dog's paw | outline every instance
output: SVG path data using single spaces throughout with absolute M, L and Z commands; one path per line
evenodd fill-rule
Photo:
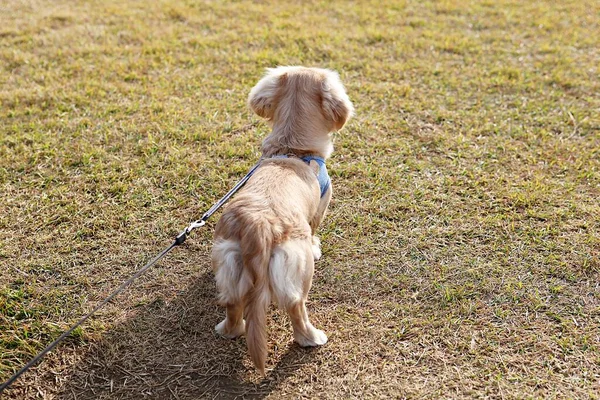
M 230 339 L 234 339 L 244 334 L 245 332 L 245 320 L 242 320 L 242 322 L 232 329 L 228 330 L 226 329 L 227 323 L 227 319 L 225 319 L 215 326 L 215 331 L 220 335 L 226 338 Z
M 320 259 L 322 255 L 321 250 L 320 241 L 318 237 L 314 236 L 312 238 L 312 251 L 314 260 L 316 261 Z
M 309 338 L 303 335 L 299 335 L 295 337 L 295 341 L 302 347 L 311 347 L 320 346 L 326 344 L 328 340 L 327 335 L 321 330 L 314 328 L 310 330 Z

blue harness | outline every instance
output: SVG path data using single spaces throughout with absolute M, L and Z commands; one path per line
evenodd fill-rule
M 308 164 L 313 160 L 317 162 L 319 166 L 319 171 L 317 177 L 319 183 L 320 189 L 320 197 L 322 198 L 325 194 L 329 188 L 331 184 L 331 180 L 328 174 L 326 166 L 325 161 L 322 157 L 314 156 L 305 156 L 299 158 Z M 278 155 L 271 158 L 290 158 L 286 155 Z

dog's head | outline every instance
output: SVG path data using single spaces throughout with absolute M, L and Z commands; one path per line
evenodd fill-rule
M 266 74 L 251 91 L 248 100 L 249 105 L 256 114 L 267 119 L 275 126 L 280 125 L 284 131 L 290 129 L 294 130 L 325 131 L 325 133 L 341 129 L 352 115 L 354 110 L 352 105 L 336 72 L 327 69 L 293 66 L 268 68 Z

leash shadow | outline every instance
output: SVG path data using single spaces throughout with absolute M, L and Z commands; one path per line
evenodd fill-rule
M 157 300 L 140 308 L 136 315 L 115 328 L 92 346 L 80 362 L 72 368 L 60 390 L 59 399 L 138 399 L 142 398 L 163 399 L 192 399 L 211 398 L 224 399 L 245 398 L 260 399 L 267 396 L 304 364 L 311 362 L 318 350 L 301 348 L 294 343 L 288 346 L 273 369 L 269 371 L 266 378 L 260 379 L 248 358 L 245 339 L 227 340 L 214 333 L 214 327 L 224 316 L 224 309 L 216 304 L 214 279 L 212 273 L 206 271 L 169 304 Z

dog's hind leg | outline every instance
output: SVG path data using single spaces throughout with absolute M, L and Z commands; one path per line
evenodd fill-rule
M 292 305 L 287 310 L 291 318 L 294 331 L 294 339 L 299 345 L 304 347 L 324 345 L 328 339 L 325 333 L 321 330 L 315 328 L 309 320 L 305 304 L 305 300 L 304 299 Z
M 322 345 L 327 342 L 327 337 L 324 332 L 314 327 L 309 320 L 305 304 L 308 296 L 314 271 L 314 259 L 311 239 L 306 240 L 295 240 L 284 243 L 275 248 L 273 254 L 270 265 L 270 276 L 272 287 L 280 307 L 285 309 L 290 316 L 294 331 L 294 338 L 302 347 Z
M 238 242 L 230 240 L 224 240 L 214 244 L 212 255 L 212 262 L 219 295 L 218 293 L 219 304 L 226 306 L 226 318 L 217 325 L 214 329 L 222 336 L 232 339 L 242 335 L 245 331 L 245 323 L 243 316 L 245 306 L 244 299 L 252 284 L 248 275 L 244 270 L 241 261 L 241 250 Z
M 240 303 L 236 303 L 238 304 L 227 305 L 226 312 L 226 318 L 218 324 L 215 328 L 216 332 L 222 336 L 231 339 L 238 337 L 244 334 L 245 330 L 245 322 L 243 318 L 244 305 Z

